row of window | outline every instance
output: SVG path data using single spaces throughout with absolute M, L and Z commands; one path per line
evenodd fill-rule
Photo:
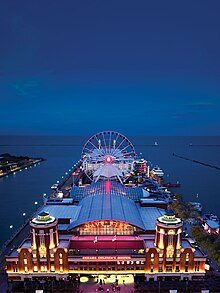
M 84 266 L 78 267 L 74 266 L 70 266 L 69 270 L 83 270 L 88 271 L 86 270 L 93 271 L 98 271 L 96 270 L 103 271 L 115 271 L 117 268 L 117 271 L 127 271 L 140 270 L 144 270 L 144 267 L 142 266 L 138 267 L 140 266 L 132 267 L 134 266 L 120 266 L 114 267 L 116 266 L 101 267 L 101 266 L 97 268 L 95 267 L 90 267 Z M 163 272 L 162 266 L 159 266 L 158 270 L 154 270 L 154 269 L 152 266 L 150 269 L 151 272 Z M 168 272 L 173 272 L 173 267 L 171 266 L 166 266 L 165 271 Z M 40 272 L 46 272 L 47 270 L 47 266 L 44 265 L 40 267 Z M 51 267 L 51 272 L 55 272 L 55 268 L 53 264 Z M 179 266 L 176 266 L 175 271 L 176 272 L 180 272 L 180 270 Z M 36 266 L 35 265 L 33 271 L 36 272 L 38 272 L 38 267 Z M 28 268 L 26 265 L 23 270 L 27 273 L 28 272 Z M 199 270 L 199 266 L 195 266 L 195 272 L 198 272 Z M 63 268 L 61 265 L 59 269 L 61 273 L 62 271 L 63 273 Z M 188 266 L 185 266 L 185 272 L 188 272 Z M 17 272 L 17 268 L 14 268 L 14 272 Z

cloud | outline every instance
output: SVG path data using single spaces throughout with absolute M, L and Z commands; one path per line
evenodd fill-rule
M 36 95 L 37 90 L 39 85 L 39 81 L 37 80 L 29 80 L 20 82 L 13 83 L 12 82 L 11 87 L 15 90 L 17 95 L 22 96 L 31 96 Z
M 196 109 L 201 110 L 209 108 L 211 108 L 215 107 L 215 104 L 213 102 L 209 101 L 197 101 L 199 102 L 195 102 L 184 105 L 188 108 L 192 108 Z
M 196 111 L 183 111 L 181 112 L 176 112 L 171 115 L 174 119 L 184 119 L 189 118 L 195 116 L 200 112 Z

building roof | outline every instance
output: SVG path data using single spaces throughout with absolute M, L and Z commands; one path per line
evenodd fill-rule
M 109 195 L 103 194 L 102 195 L 98 194 L 84 198 L 79 204 L 81 206 L 81 210 L 78 219 L 70 224 L 69 229 L 71 229 L 75 227 L 84 224 L 82 223 L 98 220 L 116 220 L 129 223 L 140 228 L 145 229 L 145 227 L 136 205 L 133 201 L 122 196 L 110 194 Z
M 125 186 L 117 182 L 102 181 L 102 182 L 95 183 L 85 188 L 81 188 L 86 194 L 80 202 L 76 205 L 64 205 L 56 204 L 43 206 L 36 215 L 43 212 L 49 212 L 51 216 L 53 216 L 58 219 L 69 219 L 70 224 L 68 226 L 64 223 L 60 222 L 58 228 L 60 230 L 70 230 L 87 222 L 103 220 L 112 220 L 124 222 L 132 225 L 144 230 L 155 230 L 156 222 L 158 218 L 164 215 L 164 210 L 156 207 L 142 207 L 133 200 L 132 196 L 139 198 L 143 193 L 141 188 L 136 187 L 134 188 Z
M 141 207 L 133 201 L 123 196 L 110 194 L 109 195 L 103 194 L 99 194 L 84 198 L 79 204 L 81 207 L 80 212 L 78 218 L 70 223 L 68 230 L 72 229 L 87 222 L 98 220 L 113 220 L 125 222 L 140 228 L 144 230 L 154 230 L 155 228 L 157 218 L 162 216 L 164 214 L 164 210 L 154 207 L 149 207 L 145 208 Z
M 153 207 L 147 207 L 145 208 L 139 207 L 139 211 L 142 219 L 144 223 L 146 231 L 147 230 L 155 230 L 156 224 L 157 219 L 162 216 L 164 215 L 164 210 L 159 208 Z
M 102 194 L 100 195 L 107 194 L 111 194 L 124 196 L 130 198 L 134 200 L 138 200 L 143 197 L 143 189 L 140 187 L 129 187 L 115 181 L 99 181 L 101 182 L 92 183 L 92 184 L 85 187 L 80 187 L 74 186 L 71 191 L 71 197 L 76 200 L 80 200 L 79 201 L 88 196 L 93 195 Z
M 212 229 L 216 229 L 219 228 L 219 223 L 215 222 L 217 221 L 210 220 L 206 220 L 206 224 Z
M 81 208 L 81 206 L 73 205 L 45 205 L 47 206 L 42 206 L 41 209 L 33 216 L 36 217 L 39 213 L 44 212 L 49 212 L 51 216 L 53 216 L 58 219 L 70 219 L 73 221 L 77 219 Z

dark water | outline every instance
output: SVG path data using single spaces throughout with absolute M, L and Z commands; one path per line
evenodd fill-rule
M 0 179 L 0 244 L 7 240 L 12 232 L 9 226 L 13 225 L 13 229 L 17 229 L 24 221 L 23 212 L 30 216 L 36 208 L 35 201 L 41 204 L 43 193 L 50 193 L 50 186 L 58 180 L 62 180 L 62 176 L 80 159 L 82 147 L 88 137 L 0 137 L 0 154 L 7 152 L 14 155 L 25 155 L 35 157 L 43 157 L 48 160 L 34 167 L 24 170 Z M 206 163 L 220 167 L 220 137 L 129 137 L 135 147 L 137 153 L 142 153 L 144 157 L 151 162 L 153 166 L 158 165 L 165 171 L 165 180 L 173 182 L 180 181 L 182 187 L 176 190 L 182 193 L 185 199 L 191 201 L 201 201 L 204 211 L 211 211 L 220 216 L 219 198 L 220 196 L 220 170 L 212 168 L 181 159 L 173 156 L 173 153 Z M 156 140 L 160 145 L 157 147 L 152 146 Z M 194 146 L 188 146 L 191 142 Z

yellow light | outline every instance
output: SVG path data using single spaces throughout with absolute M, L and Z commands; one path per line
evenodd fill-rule
M 159 242 L 158 245 L 159 248 L 162 249 L 164 248 L 164 243 L 163 242 Z
M 50 244 L 49 249 L 53 249 L 55 246 L 54 242 L 52 241 Z
M 81 277 L 80 276 L 80 281 L 81 283 L 85 283 L 88 282 L 89 278 L 85 276 Z

